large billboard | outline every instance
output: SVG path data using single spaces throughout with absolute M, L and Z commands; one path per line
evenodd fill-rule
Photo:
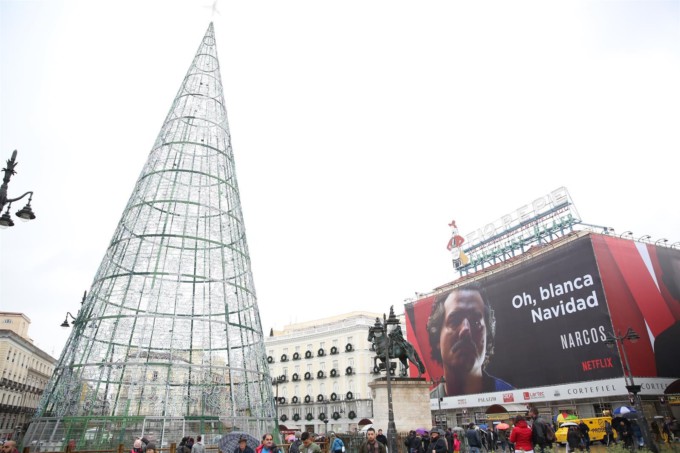
M 618 336 L 624 336 L 630 327 L 641 337 L 635 344 L 625 340 L 625 350 L 633 376 L 654 376 L 674 378 L 680 378 L 680 250 L 652 244 L 632 241 L 604 235 L 593 235 L 593 245 L 609 306 L 614 328 Z
M 457 396 L 510 391 L 585 382 L 618 382 L 612 392 L 623 395 L 626 389 L 621 385 L 624 364 L 616 348 L 609 348 L 605 342 L 610 333 L 624 334 L 630 326 L 641 336 L 641 342 L 625 345 L 634 376 L 679 378 L 677 352 L 680 348 L 680 300 L 676 297 L 680 278 L 680 251 L 599 235 L 587 235 L 488 275 L 448 291 L 425 298 L 406 306 L 407 335 L 418 351 L 426 367 L 427 377 L 440 384 L 433 389 L 433 396 Z

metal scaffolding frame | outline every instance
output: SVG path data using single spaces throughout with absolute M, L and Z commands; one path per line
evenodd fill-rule
M 238 429 L 257 434 L 276 430 L 273 396 L 251 269 L 213 29 L 211 22 L 187 72 L 129 200 L 90 289 L 74 322 L 74 328 L 23 442 L 25 446 L 47 444 L 60 447 L 74 439 L 78 448 L 102 447 L 131 442 L 143 433 L 154 438 L 158 447 L 181 440 L 189 423 L 194 434 L 218 433 Z

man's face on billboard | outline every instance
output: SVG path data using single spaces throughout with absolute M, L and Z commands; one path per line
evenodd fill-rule
M 472 290 L 453 291 L 444 302 L 444 319 L 440 336 L 440 348 L 444 367 L 456 373 L 466 373 L 476 368 L 481 372 L 481 367 L 485 360 L 486 348 L 486 327 L 484 317 L 485 308 L 483 299 L 478 291 Z

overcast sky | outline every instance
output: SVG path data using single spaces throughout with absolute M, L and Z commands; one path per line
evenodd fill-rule
M 17 148 L 19 165 L 9 187 L 10 198 L 32 189 L 37 220 L 0 231 L 0 310 L 23 312 L 33 321 L 30 333 L 38 345 L 58 358 L 69 331 L 59 327 L 67 311 L 76 314 L 83 291 L 89 288 L 139 174 L 210 20 L 214 23 L 254 277 L 264 329 L 360 309 L 386 312 L 393 303 L 401 312 L 404 299 L 455 279 L 446 246 L 453 218 L 462 233 L 470 232 L 561 186 L 567 186 L 584 222 L 680 242 L 680 1 L 464 1 L 219 1 L 219 15 L 212 15 L 210 1 L 0 1 L 0 158 L 3 164 Z

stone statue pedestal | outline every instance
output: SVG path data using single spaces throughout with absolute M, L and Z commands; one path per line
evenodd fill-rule
M 429 429 L 432 424 L 432 419 L 430 405 L 430 383 L 423 378 L 413 378 L 391 377 L 392 404 L 395 424 L 397 432 L 407 432 L 422 427 Z M 371 390 L 373 402 L 373 426 L 376 430 L 381 429 L 385 435 L 387 432 L 389 416 L 387 382 L 385 377 L 379 377 L 368 384 Z

